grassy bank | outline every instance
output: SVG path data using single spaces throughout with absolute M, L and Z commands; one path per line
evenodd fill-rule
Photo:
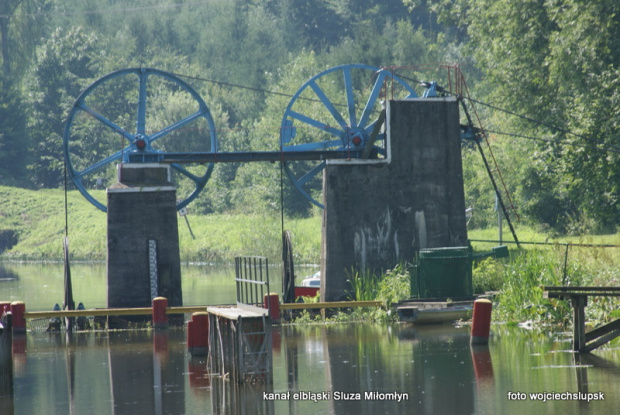
M 232 262 L 234 257 L 240 255 L 255 255 L 266 256 L 275 261 L 281 257 L 281 223 L 279 214 L 265 215 L 192 215 L 191 208 L 188 220 L 195 238 L 193 239 L 184 218 L 179 218 L 180 252 L 183 261 L 209 262 Z M 65 230 L 64 192 L 60 189 L 34 191 L 0 186 L 0 232 L 11 246 L 2 251 L 0 258 L 16 260 L 62 260 L 62 242 Z M 94 207 L 78 191 L 70 191 L 67 198 L 70 247 L 72 258 L 79 260 L 106 260 L 106 215 Z M 293 246 L 296 263 L 319 263 L 321 217 L 312 217 L 305 219 L 285 218 L 285 229 L 293 232 Z

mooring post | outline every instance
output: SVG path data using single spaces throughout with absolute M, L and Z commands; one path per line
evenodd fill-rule
M 207 356 L 209 349 L 209 314 L 206 312 L 198 312 L 192 314 L 191 320 L 188 324 L 187 333 L 188 352 L 193 356 Z
M 471 337 L 470 341 L 472 345 L 488 344 L 488 342 L 490 331 L 491 316 L 492 310 L 492 302 L 487 299 L 479 299 L 474 302 L 472 321 Z
M 26 321 L 24 317 L 25 312 L 26 308 L 25 307 L 25 303 L 20 301 L 16 301 L 11 304 L 11 311 L 13 318 L 12 327 L 13 333 L 26 333 Z
M 155 329 L 164 329 L 168 327 L 168 317 L 166 313 L 166 310 L 168 306 L 168 302 L 167 298 L 163 297 L 155 297 L 152 301 L 152 324 Z
M 275 293 L 264 294 L 264 308 L 269 310 L 268 314 L 272 321 L 278 322 L 280 319 L 280 311 L 279 294 Z

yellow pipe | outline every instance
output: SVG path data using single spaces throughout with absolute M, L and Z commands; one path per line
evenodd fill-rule
M 316 309 L 337 308 L 360 307 L 381 307 L 385 304 L 381 301 L 341 301 L 337 302 L 328 302 L 306 303 L 293 303 L 281 304 L 280 307 L 281 310 L 305 309 Z
M 24 318 L 29 319 L 63 317 L 97 316 L 106 316 L 111 315 L 115 316 L 124 315 L 152 315 L 152 307 L 144 307 L 142 308 L 124 308 L 102 309 L 80 310 L 49 311 L 29 312 L 24 313 Z M 180 307 L 166 307 L 166 314 L 189 313 L 206 311 L 206 306 L 186 306 Z
M 142 315 L 152 315 L 152 307 L 143 307 L 141 308 L 123 308 L 101 309 L 79 310 L 48 311 L 24 312 L 24 318 L 29 319 L 88 316 L 101 316 Z M 309 309 L 345 308 L 354 307 L 381 307 L 385 305 L 382 301 L 341 301 L 337 302 L 297 303 L 280 304 L 280 310 Z M 166 314 L 172 314 L 202 312 L 206 311 L 207 306 L 178 306 L 176 307 L 166 307 Z

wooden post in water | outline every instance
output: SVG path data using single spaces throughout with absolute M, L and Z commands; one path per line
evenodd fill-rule
M 168 300 L 164 297 L 155 297 L 152 301 L 152 324 L 155 329 L 164 329 L 168 327 L 168 317 L 166 313 L 166 310 L 168 306 Z
M 573 328 L 574 332 L 573 341 L 573 351 L 584 351 L 586 343 L 585 334 L 585 307 L 587 304 L 587 297 L 582 295 L 571 296 L 571 300 L 573 308 Z
M 268 293 L 270 294 L 265 294 L 264 299 L 264 308 L 269 309 L 268 314 L 272 321 L 279 322 L 280 318 L 280 310 L 279 295 L 276 293 Z
M 472 345 L 488 344 L 488 340 L 490 332 L 490 328 L 492 307 L 492 302 L 487 299 L 479 299 L 474 302 L 473 314 L 472 318 L 471 341 Z
M 24 317 L 25 311 L 25 303 L 20 301 L 16 301 L 11 304 L 11 311 L 13 319 L 12 324 L 12 329 L 13 333 L 26 333 L 26 321 Z
M 197 312 L 192 314 L 191 321 L 188 322 L 187 333 L 187 342 L 188 352 L 193 356 L 207 356 L 209 349 L 209 316 L 207 312 Z

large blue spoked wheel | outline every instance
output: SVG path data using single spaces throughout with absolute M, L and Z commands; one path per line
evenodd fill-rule
M 389 70 L 366 65 L 353 64 L 334 67 L 320 73 L 304 83 L 291 100 L 284 113 L 280 134 L 280 147 L 283 152 L 317 150 L 329 151 L 364 150 L 373 133 L 385 99 L 417 98 L 415 91 L 404 81 Z M 318 207 L 323 208 L 323 204 L 318 201 L 321 191 L 321 183 L 319 173 L 325 168 L 326 160 L 314 162 L 284 162 L 284 170 L 292 182 L 307 199 Z M 372 145 L 371 158 L 385 158 L 385 133 L 380 131 Z
M 68 172 L 77 189 L 94 205 L 102 211 L 107 211 L 105 195 L 101 190 L 116 182 L 116 163 L 127 161 L 130 154 L 140 153 L 146 163 L 150 160 L 149 155 L 172 152 L 217 152 L 217 146 L 215 126 L 208 107 L 198 93 L 188 84 L 173 74 L 150 68 L 130 68 L 111 73 L 97 80 L 80 94 L 69 113 L 63 138 L 63 149 Z M 176 209 L 181 209 L 194 200 L 207 183 L 214 166 L 212 162 L 207 165 L 187 165 L 171 164 L 179 200 Z

